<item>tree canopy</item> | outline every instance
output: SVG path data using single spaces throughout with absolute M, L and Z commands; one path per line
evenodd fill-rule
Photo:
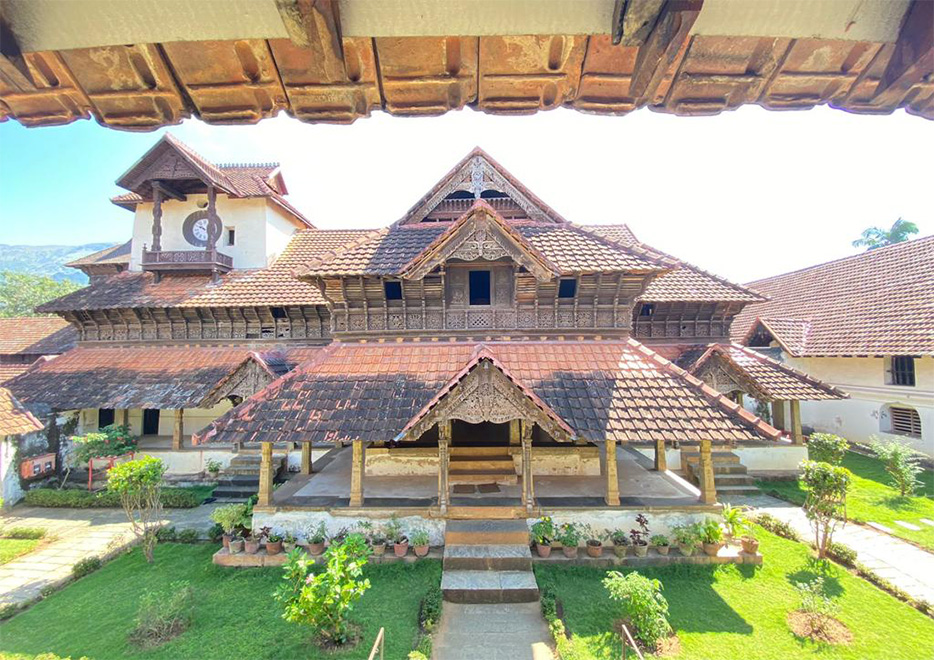
M 863 231 L 860 238 L 852 242 L 853 247 L 865 247 L 869 250 L 902 242 L 909 240 L 913 235 L 918 233 L 918 227 L 912 222 L 899 218 L 893 224 L 888 230 L 880 227 L 871 227 Z
M 71 281 L 56 281 L 50 277 L 11 271 L 2 271 L 0 275 L 0 317 L 4 318 L 24 316 L 37 316 L 34 310 L 36 306 L 63 296 L 81 288 L 81 285 Z

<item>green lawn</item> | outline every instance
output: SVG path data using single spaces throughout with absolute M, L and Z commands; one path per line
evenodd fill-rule
M 711 660 L 721 658 L 740 658 L 744 660 L 853 659 L 919 660 L 930 657 L 934 646 L 934 621 L 859 578 L 832 564 L 825 569 L 825 581 L 841 608 L 838 616 L 855 635 L 851 645 L 844 647 L 821 646 L 795 637 L 788 629 L 785 620 L 787 613 L 800 605 L 793 583 L 812 579 L 821 570 L 803 544 L 786 540 L 759 529 L 764 565 L 756 569 L 750 565 L 682 566 L 640 570 L 644 575 L 661 580 L 670 608 L 670 620 L 682 645 L 676 660 Z M 564 608 L 564 619 L 571 636 L 572 652 L 565 655 L 564 660 L 617 660 L 620 655 L 619 634 L 610 632 L 620 615 L 600 582 L 607 571 L 594 568 L 539 565 L 534 568 L 541 587 L 551 584 Z
M 847 513 L 849 518 L 857 522 L 877 522 L 890 528 L 895 535 L 913 542 L 934 552 L 934 528 L 920 522 L 921 517 L 934 521 L 934 472 L 926 469 L 920 476 L 923 486 L 916 492 L 924 494 L 911 497 L 901 497 L 896 489 L 889 486 L 889 478 L 881 462 L 877 459 L 848 451 L 842 464 L 853 473 L 853 482 L 847 500 Z M 806 495 L 798 480 L 779 481 L 761 481 L 758 485 L 765 492 L 772 492 L 783 499 L 798 504 L 803 504 Z M 921 531 L 912 531 L 895 524 L 896 519 L 920 526 Z
M 102 660 L 122 658 L 171 659 L 227 659 L 365 658 L 380 627 L 386 627 L 386 658 L 405 658 L 416 642 L 419 603 L 429 587 L 440 582 L 441 566 L 437 560 L 422 560 L 413 564 L 392 564 L 367 567 L 367 574 L 373 585 L 357 605 L 352 617 L 360 624 L 364 641 L 351 651 L 326 655 L 311 644 L 309 628 L 281 620 L 281 609 L 271 596 L 281 579 L 282 569 L 235 569 L 213 566 L 210 559 L 217 545 L 167 544 L 156 547 L 156 565 L 147 567 L 138 549 L 116 560 L 0 626 L 0 655 L 52 653 Z M 193 625 L 182 635 L 158 649 L 141 652 L 127 642 L 142 591 L 163 587 L 176 580 L 189 580 L 196 592 Z
M 38 546 L 42 541 L 42 539 L 10 539 L 0 538 L 0 565 L 6 564 L 16 558 L 30 552 Z

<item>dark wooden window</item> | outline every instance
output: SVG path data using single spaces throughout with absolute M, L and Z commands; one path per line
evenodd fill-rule
M 158 435 L 159 429 L 160 409 L 143 409 L 143 420 L 142 435 Z
M 400 281 L 384 281 L 384 289 L 386 300 L 402 300 L 402 287 Z
M 891 384 L 902 386 L 915 386 L 915 369 L 914 358 L 910 356 L 895 356 L 891 358 Z
M 115 409 L 102 409 L 104 408 L 98 410 L 98 427 L 99 429 L 115 424 Z
M 274 319 L 283 319 L 288 317 L 287 310 L 283 307 L 271 307 L 271 313 Z
M 488 270 L 471 270 L 469 273 L 469 305 L 491 305 L 491 272 Z
M 642 317 L 649 317 L 653 315 L 655 310 L 655 305 L 651 303 L 645 303 L 641 305 L 639 316 Z
M 235 241 L 236 237 L 235 233 L 235 229 L 231 228 L 227 228 L 227 246 L 231 246 L 235 245 Z
M 560 298 L 574 298 L 576 294 L 576 287 L 577 283 L 576 279 L 570 278 L 566 278 L 559 281 L 558 296 Z
M 918 411 L 912 408 L 892 406 L 889 410 L 891 418 L 891 431 L 894 433 L 919 438 L 921 437 L 921 420 Z

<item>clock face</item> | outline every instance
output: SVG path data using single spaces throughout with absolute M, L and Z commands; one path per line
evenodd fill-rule
M 200 241 L 206 242 L 208 238 L 208 218 L 201 218 L 194 223 L 192 227 L 192 233 L 195 238 Z
M 206 247 L 210 236 L 210 220 L 207 216 L 207 212 L 203 210 L 199 210 L 189 215 L 185 220 L 182 227 L 185 240 L 190 244 L 197 247 Z

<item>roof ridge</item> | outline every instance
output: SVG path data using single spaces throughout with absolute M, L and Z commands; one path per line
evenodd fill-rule
M 215 165 L 219 169 L 235 169 L 258 168 L 270 168 L 274 169 L 280 166 L 280 162 L 271 161 L 266 162 L 244 162 L 240 163 L 236 162 L 224 163 L 219 163 Z

